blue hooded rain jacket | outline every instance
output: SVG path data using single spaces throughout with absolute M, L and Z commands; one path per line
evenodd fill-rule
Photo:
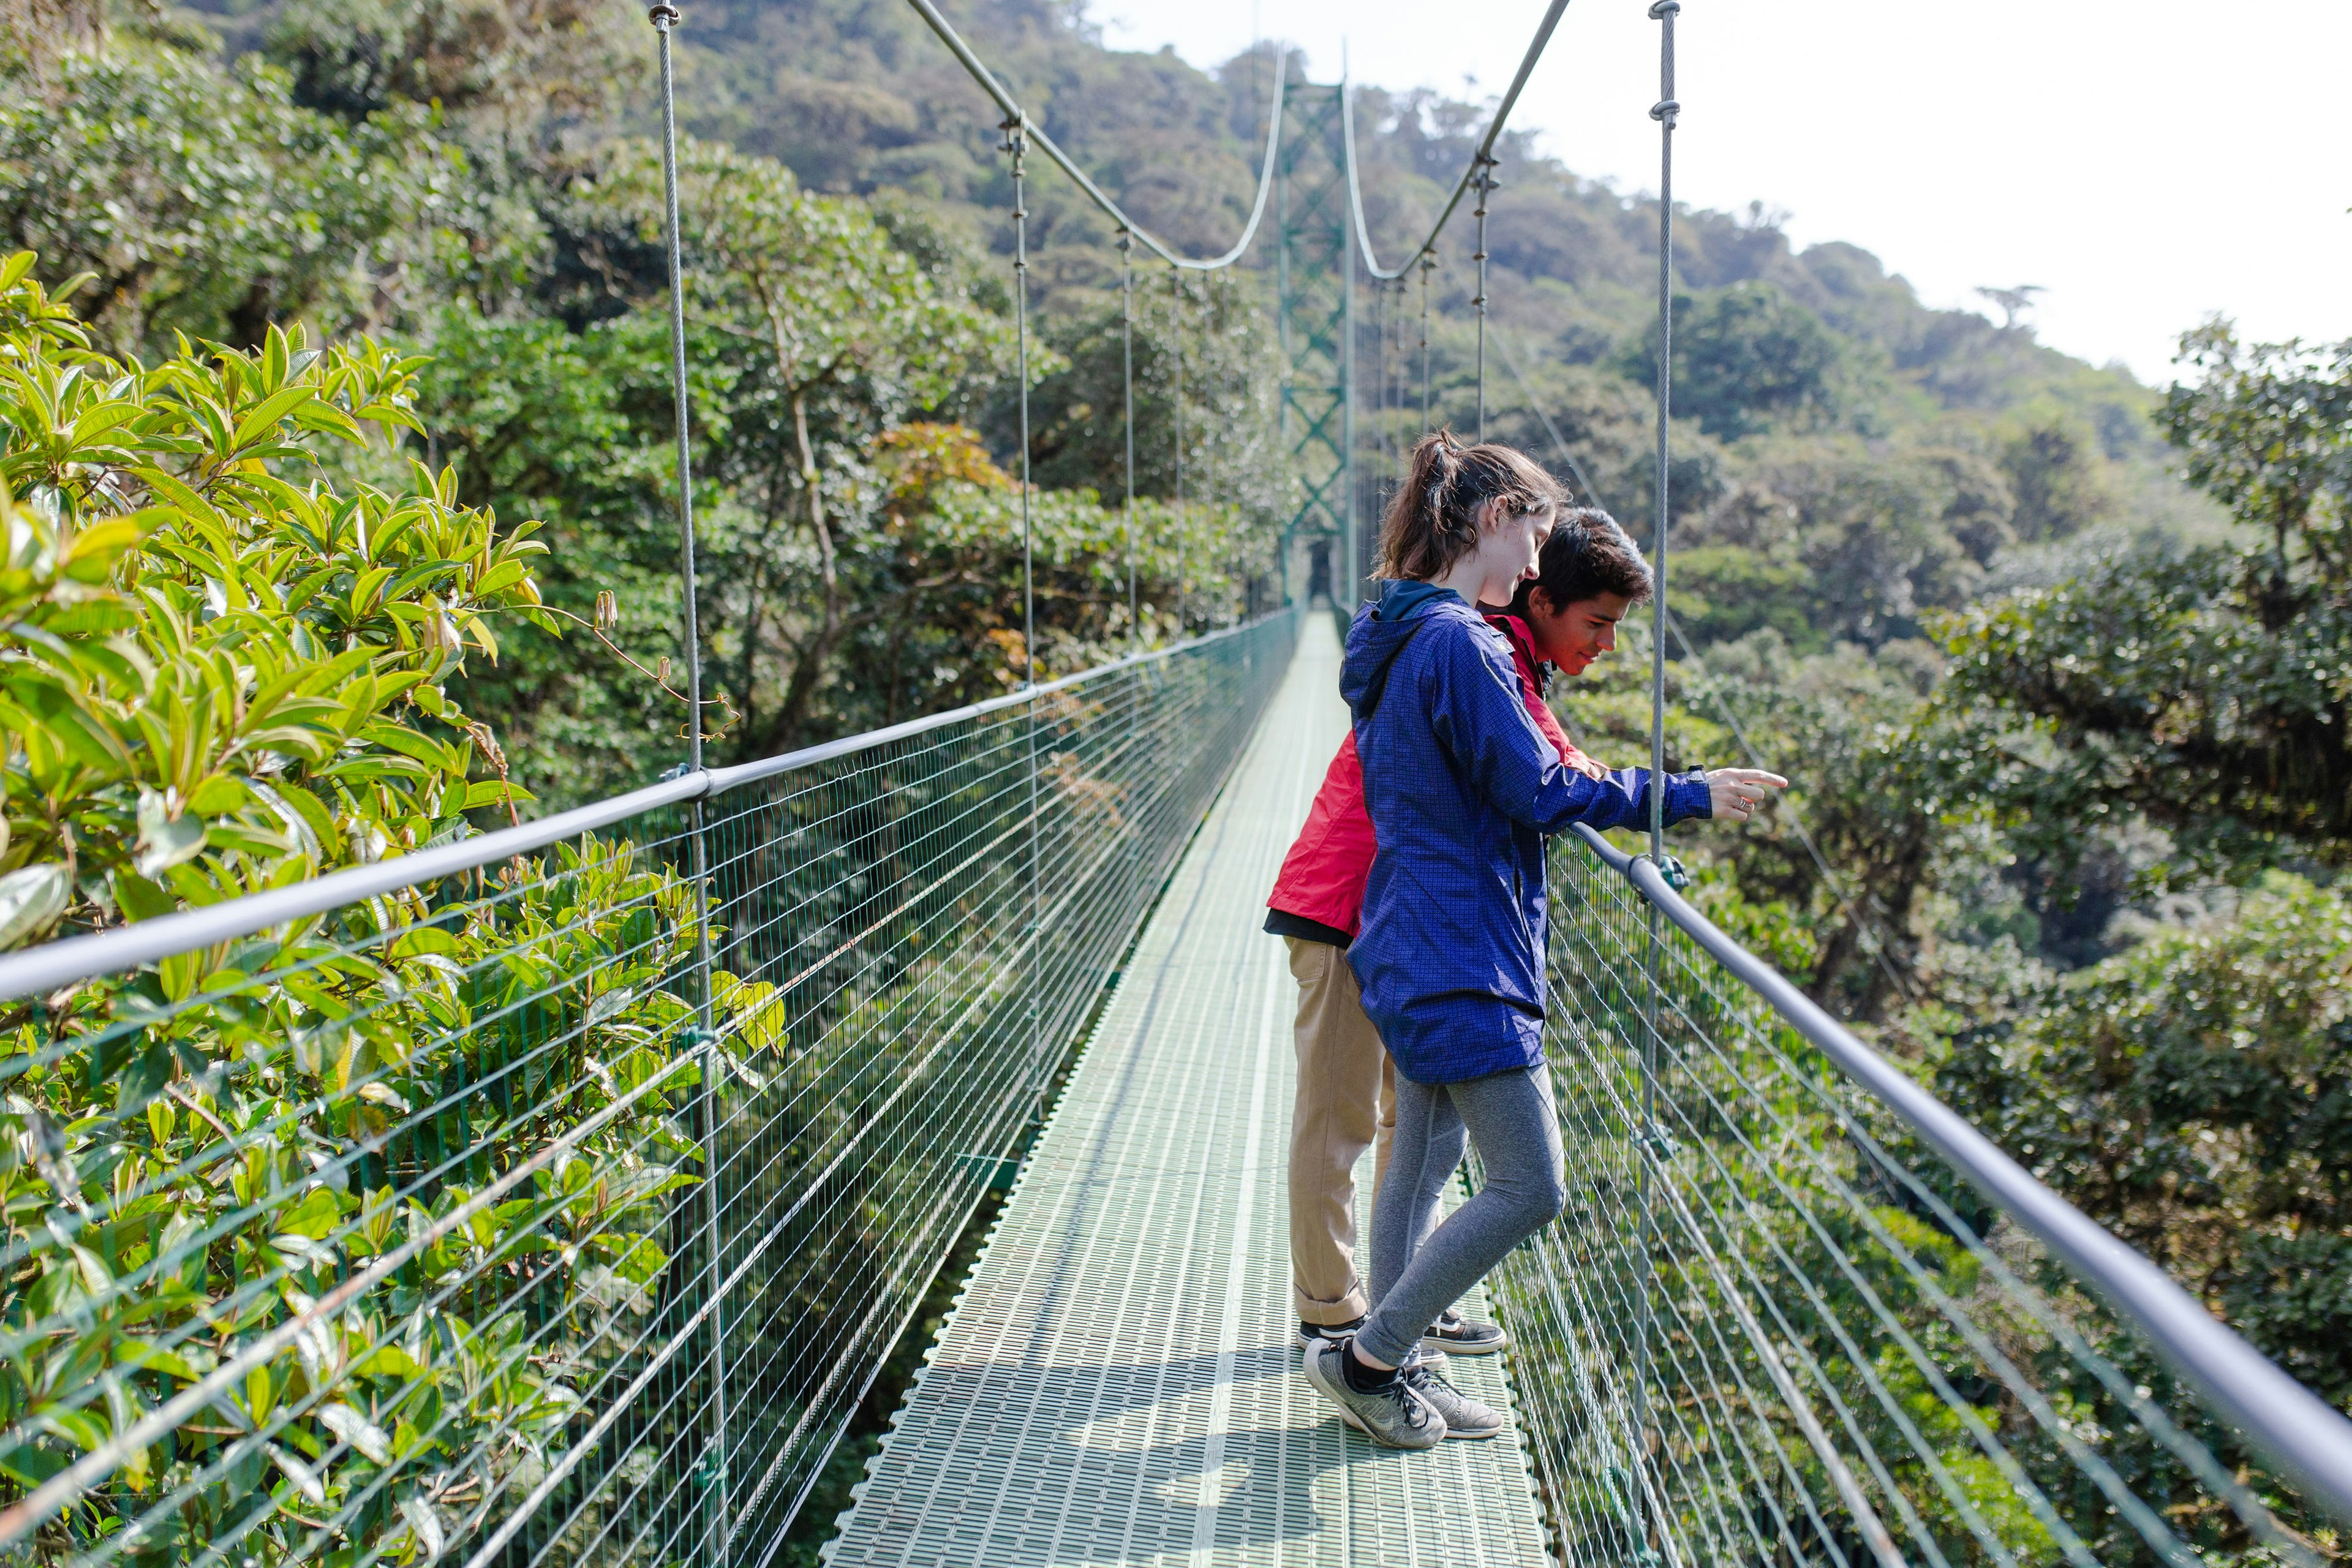
M 1580 821 L 1601 828 L 1647 824 L 1649 771 L 1625 768 L 1598 781 L 1563 766 L 1524 709 L 1505 641 L 1456 593 L 1426 583 L 1390 581 L 1378 602 L 1358 612 L 1348 638 L 1340 691 L 1350 705 L 1378 849 L 1364 897 L 1361 932 L 1348 951 L 1364 1004 L 1400 1070 L 1418 1083 L 1449 1083 L 1541 1064 L 1548 932 L 1543 837 Z M 1665 821 L 1710 815 L 1710 795 L 1702 772 L 1668 777 Z

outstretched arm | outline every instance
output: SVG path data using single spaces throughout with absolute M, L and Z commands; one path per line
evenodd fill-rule
M 1598 827 L 1633 826 L 1648 819 L 1650 779 L 1647 769 L 1625 769 L 1593 778 L 1562 764 L 1551 745 L 1542 739 L 1521 700 L 1517 677 L 1507 653 L 1494 638 L 1449 627 L 1432 637 L 1432 730 L 1486 798 L 1512 819 L 1544 833 L 1559 833 L 1576 821 Z M 1667 778 L 1666 820 L 1709 815 L 1713 795 L 1704 775 L 1694 773 Z

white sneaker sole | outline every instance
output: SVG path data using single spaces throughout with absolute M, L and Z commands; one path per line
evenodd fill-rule
M 1448 1363 L 1447 1352 L 1423 1342 L 1418 1352 L 1422 1363 L 1442 1373 Z M 1305 1353 L 1311 1352 L 1316 1345 L 1333 1342 L 1318 1338 L 1311 1338 L 1294 1330 L 1291 1338 L 1292 1344 L 1302 1352 L 1302 1367 Z

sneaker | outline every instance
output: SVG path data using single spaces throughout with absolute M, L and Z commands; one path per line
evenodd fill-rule
M 1479 1355 L 1498 1352 L 1510 1342 L 1508 1334 L 1498 1325 L 1468 1320 L 1450 1308 L 1426 1331 L 1420 1342 L 1423 1348 L 1453 1355 Z
M 1434 1407 L 1446 1426 L 1446 1438 L 1477 1440 L 1494 1437 L 1503 1430 L 1507 1422 L 1501 1415 L 1457 1389 L 1426 1363 L 1412 1363 L 1402 1369 L 1402 1379 Z
M 1295 1343 L 1303 1350 L 1313 1351 L 1319 1343 L 1339 1342 L 1350 1337 L 1360 1330 L 1366 1320 L 1361 1316 L 1347 1322 L 1336 1324 L 1316 1324 L 1301 1321 L 1294 1336 Z
M 1318 1344 L 1307 1352 L 1302 1367 L 1309 1382 L 1338 1406 L 1341 1418 L 1381 1446 L 1407 1449 L 1430 1449 L 1438 1447 L 1447 1436 L 1446 1425 L 1433 1405 L 1402 1374 L 1377 1392 L 1360 1394 L 1348 1385 L 1342 1363 L 1349 1342 L 1344 1340 Z
M 1294 1335 L 1294 1342 L 1304 1351 L 1311 1352 L 1319 1344 L 1339 1342 L 1352 1337 L 1367 1320 L 1360 1318 L 1343 1324 L 1321 1325 L 1300 1321 Z M 1407 1364 L 1421 1364 L 1441 1370 L 1448 1363 L 1444 1352 L 1429 1349 L 1429 1342 L 1424 1340 L 1411 1352 Z

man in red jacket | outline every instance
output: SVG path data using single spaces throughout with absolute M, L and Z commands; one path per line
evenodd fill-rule
M 1364 800 L 1362 774 L 1352 730 L 1333 760 L 1269 899 L 1265 931 L 1285 937 L 1301 998 L 1294 1025 L 1297 1073 L 1288 1177 L 1294 1292 L 1302 1344 L 1350 1333 L 1370 1306 L 1355 1263 L 1355 1164 L 1367 1145 L 1375 1145 L 1375 1184 L 1384 1176 L 1395 1117 L 1394 1068 L 1364 1009 L 1345 951 L 1358 931 L 1360 909 L 1377 846 Z M 1616 522 L 1599 509 L 1572 509 L 1559 515 L 1542 551 L 1537 577 L 1523 584 L 1509 612 L 1487 611 L 1487 620 L 1510 647 L 1530 717 L 1567 766 L 1599 779 L 1607 771 L 1575 747 L 1543 697 L 1550 668 L 1573 677 L 1615 646 L 1615 625 L 1652 591 L 1649 569 Z M 1467 1321 L 1450 1310 L 1422 1342 L 1424 1350 L 1475 1354 L 1500 1350 L 1507 1339 L 1496 1325 Z

